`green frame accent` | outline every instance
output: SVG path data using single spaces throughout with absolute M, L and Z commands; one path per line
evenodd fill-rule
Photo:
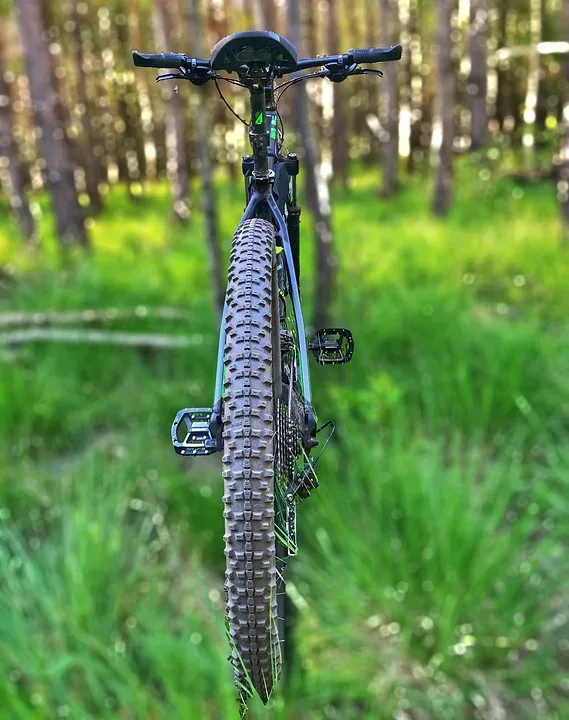
M 277 125 L 278 120 L 276 115 L 273 115 L 271 121 L 270 134 L 270 138 L 273 140 L 277 140 L 278 136 L 278 132 Z

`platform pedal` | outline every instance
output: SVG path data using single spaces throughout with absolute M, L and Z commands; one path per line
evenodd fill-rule
M 173 422 L 171 431 L 172 443 L 177 454 L 188 456 L 194 456 L 209 455 L 222 450 L 221 417 L 221 413 L 214 408 L 185 408 L 178 412 Z
M 318 331 L 309 342 L 308 346 L 317 362 L 321 364 L 344 364 L 350 361 L 353 355 L 354 343 L 352 333 L 348 330 L 344 328 L 325 328 Z

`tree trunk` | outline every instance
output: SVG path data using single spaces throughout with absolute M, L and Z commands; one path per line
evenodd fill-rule
M 378 45 L 377 30 L 379 23 L 378 19 L 379 15 L 378 3 L 374 0 L 366 0 L 365 9 L 366 22 L 365 26 L 364 45 L 367 47 L 374 47 Z M 376 114 L 380 105 L 380 79 L 377 83 L 371 78 L 372 81 L 366 83 L 365 89 L 367 98 L 366 111 L 362 115 L 368 116 L 371 114 Z M 365 127 L 367 135 L 374 139 L 370 146 L 370 150 L 365 161 L 371 165 L 379 165 L 380 159 L 380 153 L 377 148 L 377 144 L 375 140 L 376 135 L 371 129 L 366 117 Z
M 59 238 L 64 247 L 74 243 L 87 247 L 88 243 L 83 214 L 79 204 L 71 158 L 71 150 L 65 127 L 62 103 L 48 47 L 48 36 L 42 14 L 42 4 L 40 0 L 15 0 L 20 32 L 25 51 L 30 88 L 31 101 L 37 123 L 41 133 L 41 145 L 46 167 L 47 184 L 51 195 Z
M 212 163 L 209 139 L 208 114 L 202 103 L 197 113 L 197 123 L 200 169 L 202 184 L 202 205 L 204 216 L 206 242 L 209 256 L 210 272 L 214 304 L 218 313 L 222 313 L 225 297 L 225 284 L 222 280 L 222 271 L 221 252 L 218 233 L 218 222 L 213 181 Z M 201 57 L 202 47 L 200 0 L 189 0 L 188 7 L 190 38 L 190 44 L 196 56 Z M 204 93 L 204 102 L 207 103 L 206 88 L 198 88 L 197 92 Z
M 536 112 L 538 101 L 540 78 L 541 59 L 537 46 L 541 39 L 542 0 L 530 0 L 530 36 L 532 51 L 528 58 L 528 69 L 526 94 L 524 103 L 523 118 L 524 128 L 522 141 L 524 149 L 525 161 L 529 170 L 532 166 L 535 147 L 536 117 Z
M 453 0 L 438 0 L 438 27 L 437 38 L 438 60 L 438 105 L 442 134 L 438 158 L 438 164 L 433 205 L 434 213 L 439 216 L 446 215 L 450 207 L 452 199 L 452 153 L 454 124 L 453 120 L 454 110 L 455 80 L 452 58 L 451 24 L 453 5 Z
M 80 5 L 79 9 L 83 18 L 82 23 L 88 26 L 88 36 L 90 45 L 86 59 L 90 61 L 92 68 L 91 85 L 92 99 L 90 123 L 91 129 L 96 139 L 96 144 L 93 151 L 96 159 L 97 170 L 100 174 L 101 194 L 105 195 L 108 189 L 110 165 L 115 163 L 116 157 L 116 146 L 114 122 L 115 118 L 108 92 L 108 83 L 105 79 L 107 68 L 104 59 L 103 50 L 108 47 L 108 30 L 106 35 L 102 32 L 99 24 L 101 20 L 96 9 L 90 5 Z
M 558 195 L 563 219 L 565 223 L 565 227 L 569 230 L 569 54 L 566 54 L 563 59 L 564 86 L 563 109 L 563 131 L 560 160 L 561 162 L 558 184 Z M 569 37 L 569 2 L 564 2 L 562 11 L 563 29 L 563 37 Z
M 315 6 L 318 0 L 307 0 L 304 5 L 306 14 L 305 19 L 304 28 L 300 27 L 299 36 L 302 47 L 307 49 L 305 51 L 307 57 L 316 57 L 318 54 L 318 12 Z
M 255 24 L 255 18 L 254 13 L 253 0 L 243 0 L 243 7 L 245 18 L 245 27 L 253 29 Z
M 333 99 L 332 103 L 333 109 L 332 132 L 332 158 L 333 180 L 338 179 L 344 191 L 348 188 L 348 171 L 349 149 L 342 83 L 333 83 Z M 338 5 L 337 0 L 328 0 L 328 11 L 327 15 L 328 25 L 328 54 L 336 54 L 342 51 L 338 28 Z
M 336 0 L 339 7 L 339 14 L 338 23 L 340 27 L 347 25 L 347 39 L 339 43 L 343 46 L 332 51 L 334 53 L 350 48 L 366 47 L 361 30 L 359 3 L 348 0 Z M 346 121 L 346 132 L 348 138 L 358 138 L 364 130 L 367 123 L 361 108 L 356 111 L 347 112 Z M 343 85 L 343 92 L 342 96 L 346 103 L 346 97 L 356 97 L 361 94 L 364 88 L 368 87 L 370 78 L 360 77 L 353 77 Z M 316 1 L 316 11 L 319 12 L 320 0 Z M 379 43 L 375 41 L 369 47 L 376 47 Z
M 427 154 L 422 142 L 422 137 L 424 133 L 424 127 L 428 122 L 430 118 L 428 111 L 429 105 L 426 101 L 426 80 L 421 74 L 421 69 L 410 47 L 404 60 L 405 82 L 409 88 L 411 115 L 409 137 L 409 152 L 407 160 L 407 170 L 410 174 L 415 172 L 418 163 L 421 170 L 424 170 L 424 161 Z M 418 7 L 409 6 L 409 21 L 406 29 L 410 41 L 417 44 L 417 57 L 422 57 L 426 46 L 418 29 L 421 25 L 421 15 Z M 411 91 L 412 86 L 417 89 Z
M 317 161 L 317 149 L 310 124 L 308 100 L 303 83 L 296 85 L 296 119 L 297 127 L 303 149 L 305 179 L 308 205 L 314 217 L 316 236 L 316 278 L 315 323 L 316 327 L 324 327 L 327 323 L 332 299 L 336 262 L 333 249 L 331 223 L 331 214 L 328 185 L 320 170 Z M 289 38 L 302 56 L 302 28 L 299 9 L 299 0 L 288 0 L 288 14 Z
M 102 205 L 99 184 L 101 180 L 97 159 L 94 153 L 96 144 L 91 127 L 92 113 L 91 115 L 92 104 L 89 99 L 87 88 L 87 76 L 85 70 L 85 62 L 81 29 L 85 21 L 85 16 L 81 16 L 78 7 L 80 3 L 79 0 L 73 0 L 72 19 L 74 24 L 73 37 L 75 44 L 75 59 L 77 75 L 77 97 L 83 109 L 81 116 L 83 135 L 82 159 L 85 175 L 85 186 L 90 203 L 89 208 L 90 215 L 98 215 L 102 209 Z
M 267 30 L 277 32 L 277 27 L 276 8 L 273 0 L 253 0 L 253 6 L 255 22 L 257 29 Z
M 552 96 L 556 97 L 558 93 L 558 84 L 555 77 L 549 72 L 547 62 L 542 61 L 543 70 L 540 70 L 540 90 L 538 94 L 536 108 L 536 147 L 539 149 L 545 149 L 549 145 L 548 141 L 544 135 L 548 135 L 546 124 L 546 120 L 549 113 L 549 103 Z M 541 32 L 541 38 L 546 39 L 557 37 L 557 24 L 555 16 L 552 12 L 548 2 L 545 0 L 541 5 L 541 16 L 540 20 Z M 561 35 L 567 41 L 568 35 Z
M 389 198 L 396 192 L 398 181 L 399 149 L 399 104 L 397 74 L 398 68 L 396 63 L 382 65 L 384 76 L 382 83 L 383 122 L 385 130 L 384 139 L 382 145 L 382 156 L 383 178 L 382 195 Z M 398 7 L 395 0 L 380 0 L 380 26 L 382 30 L 381 40 L 383 45 L 387 46 L 396 42 L 398 38 Z
M 138 96 L 134 86 L 134 75 L 132 71 L 131 50 L 131 42 L 128 24 L 128 11 L 125 2 L 121 0 L 117 7 L 117 12 L 113 19 L 116 38 L 115 66 L 128 71 L 118 74 L 116 85 L 117 105 L 117 114 L 122 126 L 121 136 L 117 138 L 117 161 L 120 177 L 127 182 L 130 197 L 134 200 L 139 200 L 142 193 L 142 181 L 146 174 L 146 158 L 144 148 L 144 138 L 142 132 Z
M 302 37 L 301 41 L 303 54 L 307 57 L 315 57 L 324 52 L 325 46 L 324 27 L 326 20 L 319 12 L 318 0 L 307 0 L 302 6 L 304 17 L 302 25 Z M 310 106 L 311 125 L 315 137 L 324 137 L 328 129 L 329 122 L 326 116 L 324 94 L 326 81 L 312 83 L 312 89 L 319 93 L 313 97 L 313 102 Z M 289 96 L 288 100 L 293 108 L 298 93 Z M 289 117 L 292 117 L 294 111 L 289 111 Z
M 496 119 L 501 132 L 504 132 L 505 119 L 508 113 L 508 106 L 509 90 L 507 72 L 499 61 L 497 67 L 497 78 L 496 113 Z M 498 49 L 505 47 L 507 43 L 506 34 L 508 19 L 509 0 L 500 0 L 497 8 L 498 14 L 497 41 L 497 45 Z
M 26 241 L 30 244 L 36 244 L 35 223 L 25 193 L 24 179 L 18 149 L 13 137 L 10 89 L 5 77 L 4 56 L 0 46 L 0 168 L 4 168 L 1 178 L 10 202 L 11 209 Z
M 137 121 L 144 160 L 144 172 L 142 176 L 144 180 L 153 180 L 158 177 L 159 169 L 159 151 L 156 142 L 156 137 L 161 130 L 160 139 L 163 145 L 165 129 L 157 121 L 153 100 L 157 100 L 162 110 L 163 102 L 158 93 L 150 89 L 155 87 L 155 81 L 150 74 L 137 72 L 131 90 L 138 100 L 136 104 L 141 110 Z M 146 16 L 140 12 L 139 0 L 127 0 L 126 7 L 123 6 L 127 15 L 127 20 L 130 49 L 136 49 L 145 48 L 150 41 L 147 31 L 152 29 L 147 27 Z M 165 150 L 161 148 L 163 154 L 160 159 L 165 158 Z M 130 54 L 128 55 L 127 68 L 130 61 Z M 163 162 L 163 173 L 167 173 Z
M 486 101 L 487 89 L 487 45 L 488 11 L 487 0 L 471 0 L 470 11 L 469 42 L 469 51 L 471 67 L 468 85 L 468 92 L 470 100 L 471 124 L 471 149 L 476 150 L 482 148 L 485 144 L 488 131 L 488 118 Z
M 189 153 L 186 132 L 185 110 L 183 98 L 172 81 L 165 81 L 163 87 L 163 96 L 167 104 L 166 123 L 167 171 L 172 188 L 174 213 L 178 220 L 185 223 L 189 218 L 191 205 L 189 192 L 190 170 Z M 155 17 L 156 43 L 160 52 L 174 52 L 173 31 L 173 25 L 167 0 L 158 0 L 155 7 Z M 194 47 L 191 52 L 198 56 Z

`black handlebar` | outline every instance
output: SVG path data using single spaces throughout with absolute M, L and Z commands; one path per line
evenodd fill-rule
M 161 53 L 151 54 L 141 53 L 137 51 L 133 51 L 133 57 L 134 65 L 140 67 L 169 68 L 175 69 L 183 65 L 186 56 L 181 53 Z
M 163 53 L 149 54 L 132 51 L 134 66 L 143 67 L 150 67 L 162 69 L 179 69 L 180 67 L 189 68 L 196 67 L 209 69 L 209 60 L 202 60 L 189 57 L 182 53 Z
M 329 65 L 348 67 L 353 64 L 386 62 L 399 60 L 402 55 L 402 46 L 399 44 L 384 48 L 353 49 L 344 54 L 328 56 L 300 59 L 295 69 L 290 72 L 317 67 L 325 67 Z M 132 51 L 134 65 L 138 67 L 151 67 L 161 69 L 172 69 L 201 70 L 203 75 L 203 70 L 210 70 L 209 60 L 192 58 L 182 53 L 163 53 L 149 54 Z
M 402 45 L 398 44 L 387 48 L 351 49 L 348 54 L 352 55 L 355 63 L 369 63 L 395 61 L 400 60 L 402 56 Z
M 403 49 L 401 44 L 397 44 L 386 48 L 353 49 L 344 54 L 300 59 L 295 70 L 300 70 L 318 67 L 325 67 L 328 65 L 341 65 L 348 66 L 354 63 L 367 63 L 395 61 L 401 59 Z

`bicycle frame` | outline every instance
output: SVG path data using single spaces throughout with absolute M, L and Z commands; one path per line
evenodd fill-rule
M 299 265 L 295 262 L 286 220 L 275 199 L 273 192 L 275 158 L 278 153 L 278 114 L 275 106 L 272 86 L 264 86 L 256 84 L 250 88 L 251 96 L 251 121 L 249 127 L 249 135 L 253 152 L 254 168 L 251 183 L 251 194 L 239 225 L 252 218 L 262 216 L 275 222 L 277 230 L 276 235 L 283 248 L 285 260 L 285 268 L 288 275 L 299 346 L 301 386 L 305 403 L 311 407 L 312 401 L 308 361 L 308 345 L 301 305 L 299 287 L 299 280 L 295 268 Z M 213 407 L 220 407 L 223 391 L 224 354 L 226 329 L 227 304 L 225 304 L 222 315 L 218 346 L 216 377 Z M 296 195 L 294 179 L 293 188 L 293 203 Z

